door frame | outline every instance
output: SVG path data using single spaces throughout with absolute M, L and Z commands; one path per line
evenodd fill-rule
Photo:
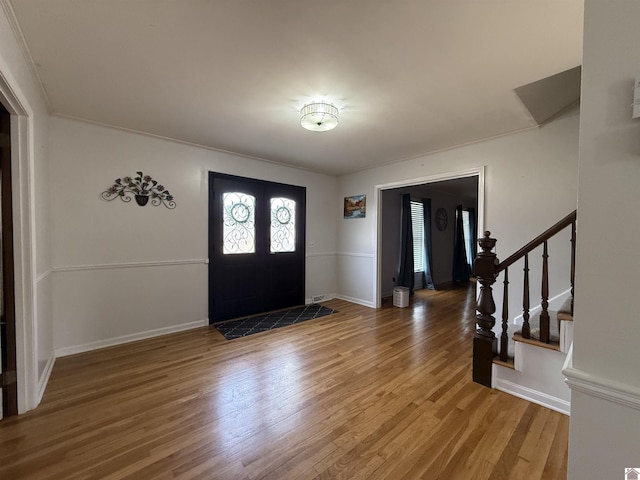
M 15 295 L 17 390 L 18 402 L 18 413 L 23 413 L 36 407 L 41 400 L 53 363 L 52 353 L 41 375 L 38 374 L 38 350 L 37 339 L 38 329 L 35 322 L 37 307 L 37 283 L 49 276 L 50 270 L 36 279 L 35 267 L 36 241 L 35 233 L 34 186 L 34 153 L 36 149 L 33 132 L 34 113 L 14 78 L 5 75 L 9 70 L 4 63 L 0 63 L 0 101 L 11 115 L 11 149 L 13 230 Z
M 374 186 L 374 201 L 376 205 L 376 222 L 377 226 L 374 231 L 374 243 L 376 247 L 375 277 L 373 297 L 375 301 L 375 307 L 380 308 L 382 304 L 382 280 L 381 276 L 382 268 L 382 210 L 381 199 L 382 191 L 392 189 L 426 184 L 436 182 L 476 176 L 478 177 L 477 232 L 483 232 L 485 223 L 485 166 L 482 166 L 465 170 L 432 175 L 418 178 L 413 178 Z
M 7 119 L 6 125 L 0 128 L 0 135 L 7 135 L 8 139 L 8 155 L 0 154 L 0 209 L 2 240 L 0 244 L 0 252 L 2 259 L 0 274 L 2 278 L 2 294 L 3 314 L 0 319 L 4 318 L 4 335 L 2 339 L 2 357 L 0 374 L 2 393 L 2 417 L 18 415 L 17 384 L 15 296 L 14 273 L 12 196 L 11 173 L 11 114 L 2 106 L 1 116 Z M 7 131 L 3 131 L 6 126 Z
M 207 245 L 208 253 L 208 307 L 209 325 L 221 320 L 214 319 L 214 296 L 212 282 L 212 272 L 213 258 L 212 251 L 214 239 L 214 230 L 212 220 L 212 210 L 216 202 L 216 193 L 213 188 L 214 176 L 222 180 L 245 182 L 257 185 L 259 189 L 266 188 L 283 187 L 286 189 L 298 189 L 301 196 L 299 200 L 302 207 L 300 224 L 296 227 L 297 231 L 297 238 L 298 250 L 296 254 L 300 255 L 301 267 L 301 284 L 300 301 L 303 305 L 305 301 L 306 283 L 306 206 L 307 186 L 288 184 L 259 178 L 243 176 L 235 174 L 226 173 L 212 170 L 208 170 L 207 175 L 207 192 L 208 198 L 207 221 L 208 241 Z M 274 306 L 265 304 L 267 311 Z M 249 315 L 259 314 L 264 312 L 254 312 Z M 222 321 L 229 320 L 224 318 Z

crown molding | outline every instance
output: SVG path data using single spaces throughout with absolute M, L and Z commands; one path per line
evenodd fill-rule
M 25 61 L 35 80 L 39 87 L 49 113 L 53 112 L 52 105 L 36 66 L 25 38 L 14 11 L 11 0 L 0 0 L 0 5 L 9 23 L 11 29 Z

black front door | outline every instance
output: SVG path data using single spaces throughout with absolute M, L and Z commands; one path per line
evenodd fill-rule
M 209 172 L 209 323 L 304 304 L 305 280 L 305 214 L 306 188 Z

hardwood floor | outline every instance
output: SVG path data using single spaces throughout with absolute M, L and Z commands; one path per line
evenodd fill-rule
M 214 479 L 218 480 L 265 479 L 547 479 L 566 478 L 568 417 L 511 396 L 472 383 L 470 367 L 474 317 L 474 293 L 472 288 L 415 295 L 408 309 L 389 306 L 376 310 L 336 300 L 324 303 L 340 313 L 228 342 L 213 328 L 204 328 L 58 359 L 41 405 L 35 411 L 0 422 L 0 479 Z

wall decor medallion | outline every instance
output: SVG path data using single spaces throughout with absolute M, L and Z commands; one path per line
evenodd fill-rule
M 438 230 L 443 231 L 446 229 L 448 222 L 448 216 L 446 210 L 443 208 L 438 208 L 436 211 L 436 225 L 438 229 Z
M 364 218 L 366 215 L 366 195 L 364 194 L 344 197 L 344 218 Z
M 161 204 L 170 209 L 174 209 L 176 206 L 173 195 L 162 185 L 156 180 L 142 172 L 136 172 L 137 176 L 133 177 L 127 176 L 116 179 L 113 185 L 99 195 L 103 200 L 110 201 L 119 198 L 126 203 L 130 202 L 134 198 L 137 204 L 144 207 L 150 200 L 152 205 L 157 206 Z

